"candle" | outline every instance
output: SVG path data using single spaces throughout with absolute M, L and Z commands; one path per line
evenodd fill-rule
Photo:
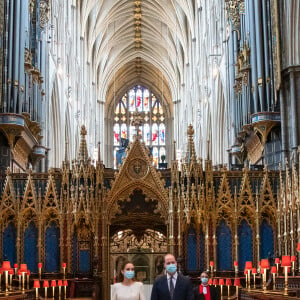
M 38 263 L 38 267 L 39 279 L 41 280 L 42 267 L 42 263 Z
M 30 280 L 29 279 L 30 275 L 30 271 L 28 270 L 26 274 L 27 276 L 27 289 L 29 289 L 29 284 Z
M 51 284 L 53 297 L 54 299 L 55 293 L 56 281 L 55 280 L 51 280 Z
M 279 258 L 275 258 L 275 262 L 277 270 L 277 275 L 278 277 L 279 269 L 280 259 Z
M 14 265 L 15 277 L 16 279 L 18 275 L 17 274 L 18 264 L 15 263 Z
M 63 273 L 63 277 L 65 280 L 65 276 L 66 264 L 65 262 L 62 263 Z
M 11 268 L 10 261 L 3 261 L 2 269 L 5 274 L 5 293 L 7 296 L 8 292 L 8 273 Z
M 275 282 L 275 278 L 277 271 L 277 267 L 276 266 L 272 266 L 271 269 L 271 274 L 273 274 L 273 290 L 276 290 Z
M 18 271 L 20 271 L 22 275 L 22 279 L 23 283 L 22 290 L 24 293 L 25 289 L 25 273 L 27 273 L 27 264 L 21 264 L 20 266 L 20 270 Z
M 43 282 L 43 286 L 45 289 L 45 298 L 47 298 L 47 288 L 49 288 L 49 282 L 50 281 L 46 280 Z
M 263 290 L 265 293 L 267 289 L 266 284 L 266 279 L 267 273 L 266 275 L 266 270 L 269 269 L 269 263 L 268 259 L 262 259 L 261 262 L 261 268 L 263 271 Z
M 247 275 L 248 280 L 247 285 L 249 290 L 251 286 L 250 283 L 251 282 L 250 279 L 251 281 L 250 273 L 252 269 L 252 261 L 246 261 L 245 266 L 245 271 L 247 271 L 248 275 L 247 273 L 248 277 Z
M 36 290 L 36 299 L 40 298 L 38 296 L 38 289 L 40 288 L 40 284 L 39 280 L 34 280 L 34 283 L 33 288 L 37 289 Z
M 254 279 L 254 290 L 256 287 L 256 282 L 255 277 L 257 273 L 257 269 L 255 267 L 254 269 L 253 267 L 252 272 Z
M 62 280 L 58 280 L 58 283 L 57 284 L 59 288 L 59 298 L 61 298 L 61 288 L 63 285 Z
M 232 284 L 231 279 L 229 278 L 226 279 L 226 284 L 228 287 L 228 297 L 230 297 L 230 287 Z
M 285 284 L 284 295 L 287 296 L 288 294 L 288 268 L 291 267 L 291 260 L 290 256 L 282 256 L 281 264 L 282 268 L 283 266 L 285 270 Z
M 68 284 L 67 280 L 65 280 L 63 281 L 64 291 L 64 299 L 66 299 L 67 293 L 67 288 Z
M 235 278 L 234 282 L 234 286 L 236 286 L 236 298 L 238 299 L 239 294 L 238 290 L 240 286 L 240 278 Z
M 221 298 L 223 294 L 223 291 L 224 279 L 220 278 L 222 279 L 219 279 L 219 283 L 221 290 Z
M 10 280 L 9 289 L 12 290 L 12 277 L 14 273 L 14 271 L 15 270 L 11 269 L 9 271 Z

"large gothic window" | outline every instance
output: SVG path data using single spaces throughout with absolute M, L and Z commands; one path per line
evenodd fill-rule
M 132 142 L 136 133 L 136 128 L 130 124 L 136 113 L 143 117 L 143 125 L 139 127 L 139 135 L 141 135 L 145 145 L 149 147 L 153 157 L 153 165 L 157 167 L 160 162 L 164 162 L 166 154 L 166 137 L 165 114 L 164 109 L 159 99 L 148 89 L 141 86 L 136 86 L 131 89 L 115 104 L 114 121 L 114 168 L 117 168 L 120 164 L 120 156 L 121 158 L 120 151 L 127 141 Z

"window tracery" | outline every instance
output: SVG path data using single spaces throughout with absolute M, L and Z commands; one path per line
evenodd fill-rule
M 133 118 L 137 115 L 143 118 L 138 132 L 146 146 L 150 148 L 150 151 L 153 157 L 153 165 L 157 167 L 160 162 L 164 162 L 166 154 L 166 138 L 165 111 L 159 99 L 148 89 L 139 85 L 132 88 L 115 104 L 114 111 L 114 123 L 113 127 L 114 133 L 114 168 L 117 168 L 122 162 L 123 155 L 119 153 L 121 152 L 125 153 L 124 149 L 127 145 L 126 141 L 131 142 L 133 141 L 136 134 L 136 128 L 132 123 Z

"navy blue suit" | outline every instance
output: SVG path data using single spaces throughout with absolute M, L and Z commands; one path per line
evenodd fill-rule
M 173 298 L 173 300 L 192 300 L 194 299 L 192 286 L 190 280 L 186 277 L 182 275 L 178 274 L 175 287 Z M 151 296 L 151 300 L 171 300 L 170 293 L 167 280 L 167 275 L 163 275 L 163 276 L 158 277 L 155 281 L 153 285 Z

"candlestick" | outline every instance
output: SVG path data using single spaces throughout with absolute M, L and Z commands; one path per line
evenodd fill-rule
M 248 269 L 247 273 L 248 271 L 248 288 L 250 291 L 251 286 L 251 282 L 250 271 L 252 270 Z
M 10 261 L 3 261 L 2 269 L 5 275 L 5 295 L 8 295 L 8 273 L 11 268 Z M 1 286 L 1 282 L 0 280 L 0 284 Z
M 234 282 L 234 286 L 236 286 L 236 299 L 240 298 L 239 297 L 239 291 L 238 291 L 240 284 L 240 278 L 235 278 Z
M 39 276 L 39 280 L 41 280 L 42 270 L 42 263 L 38 263 L 38 270 Z
M 51 283 L 52 291 L 52 295 L 54 299 L 55 294 L 56 280 L 52 280 Z
M 283 268 L 284 266 L 285 276 L 285 282 L 284 295 L 288 296 L 288 268 L 291 267 L 291 260 L 290 256 L 282 256 L 281 265 Z
M 17 280 L 18 273 L 17 275 L 18 264 L 14 264 L 15 280 L 16 278 Z
M 34 280 L 34 283 L 33 288 L 37 289 L 36 290 L 36 299 L 40 298 L 38 296 L 38 289 L 40 288 L 40 284 L 39 280 Z
M 292 268 L 292 275 L 295 276 L 295 268 L 296 256 L 291 256 Z
M 9 290 L 12 290 L 12 279 L 14 272 L 14 271 L 12 268 L 9 272 L 9 278 L 10 276 L 9 281 Z
M 63 275 L 63 279 L 65 279 L 66 263 L 62 263 Z
M 232 284 L 231 279 L 229 278 L 226 279 L 226 284 L 228 287 L 228 298 L 230 298 L 230 287 Z
M 43 286 L 45 289 L 45 299 L 47 299 L 47 289 L 49 286 L 49 282 L 50 281 L 46 280 L 43 282 Z
M 255 290 L 256 286 L 256 281 L 255 277 L 257 273 L 257 269 L 255 268 L 253 268 L 252 271 L 253 276 L 254 280 L 254 287 L 253 287 Z
M 22 272 L 22 291 L 24 294 L 25 290 L 25 272 Z
M 57 284 L 59 288 L 59 298 L 61 298 L 61 288 L 63 285 L 62 280 L 58 280 L 58 283 Z
M 4 271 L 5 273 L 5 294 L 8 295 L 8 271 Z
M 210 261 L 211 275 L 212 278 L 214 275 L 214 261 Z
M 27 288 L 29 291 L 29 285 L 30 279 L 29 281 L 30 272 L 29 270 L 26 274 L 27 280 Z
M 25 273 L 27 273 L 27 264 L 21 264 L 20 266 L 20 270 L 19 270 L 22 275 L 22 284 L 23 282 L 22 291 L 24 294 L 25 290 Z
M 68 285 L 67 280 L 65 280 L 63 281 L 64 291 L 64 299 L 66 299 L 67 295 L 67 287 Z
M 222 279 L 219 279 L 219 283 L 221 291 L 221 299 L 223 295 L 223 291 L 224 279 L 220 278 Z
M 267 291 L 266 282 L 266 270 L 269 269 L 269 263 L 268 259 L 262 259 L 261 262 L 261 266 L 260 266 L 263 271 L 263 291 L 265 292 Z
M 19 289 L 21 290 L 22 289 L 21 285 L 22 281 L 21 276 L 22 278 L 22 274 L 20 273 L 18 273 L 19 279 Z
M 284 295 L 286 295 L 287 297 L 288 293 L 288 267 L 284 267 L 285 273 L 285 282 Z

